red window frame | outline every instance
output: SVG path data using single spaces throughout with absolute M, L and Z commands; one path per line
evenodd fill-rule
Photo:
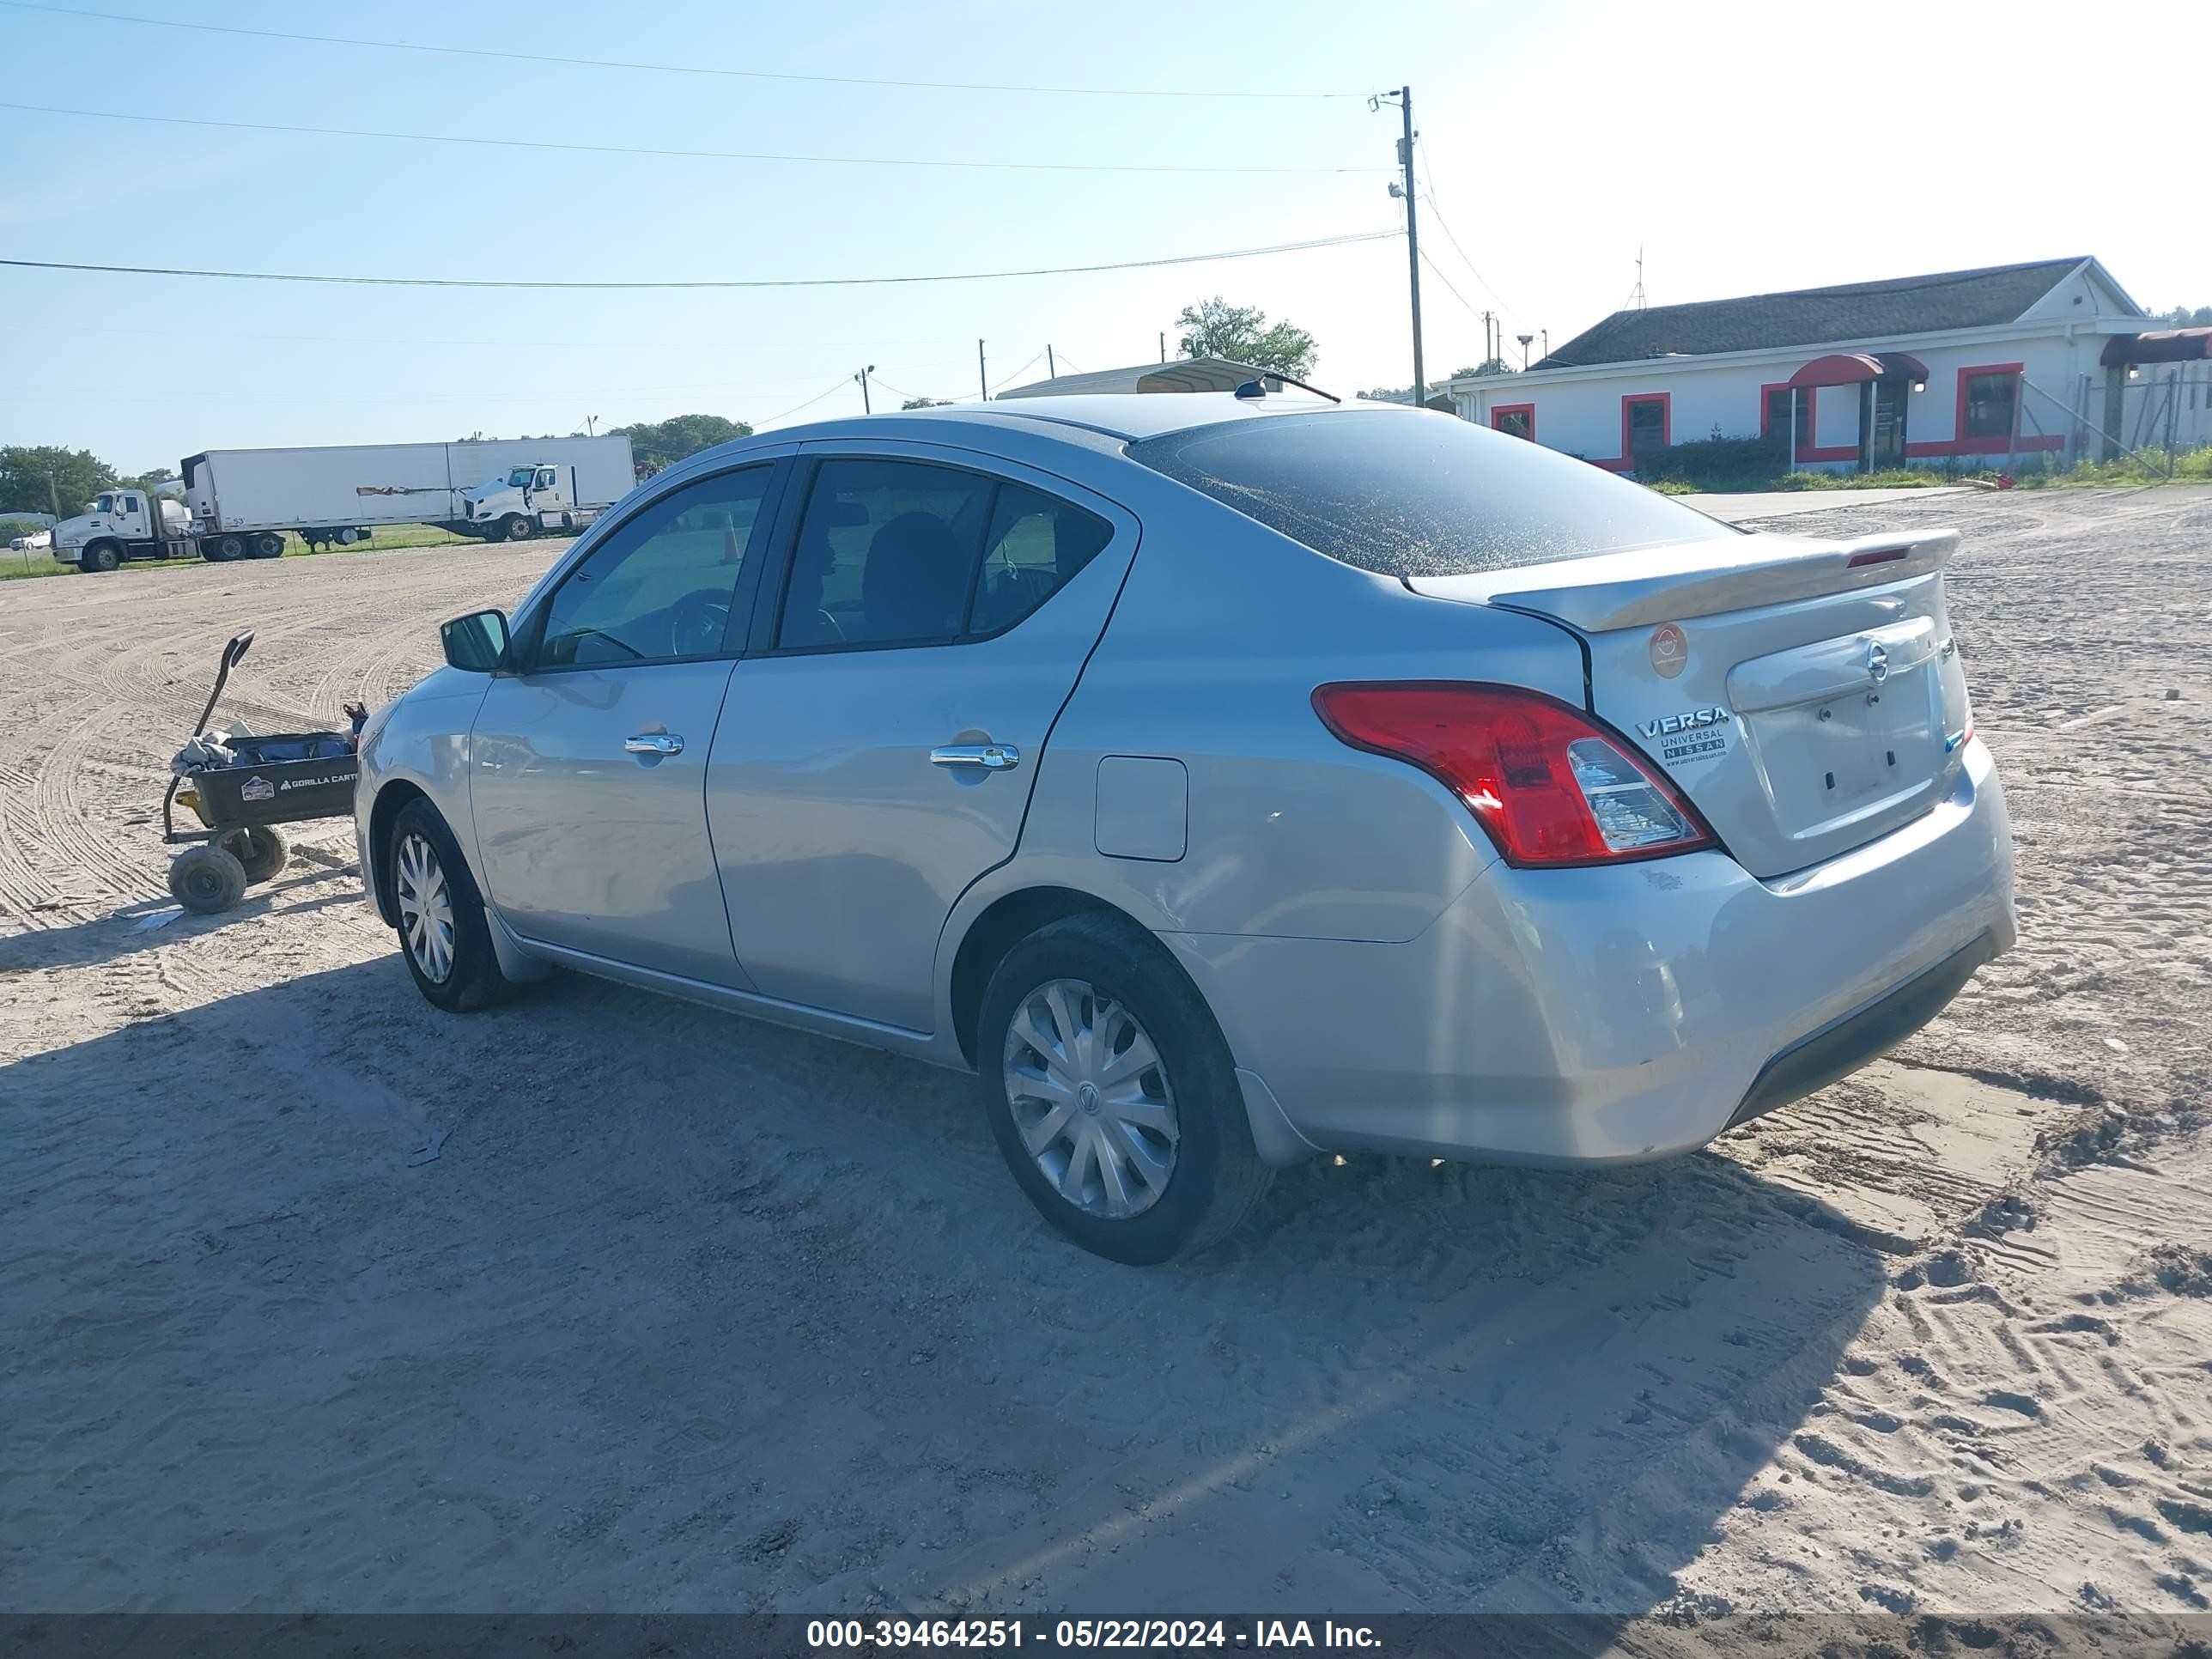
M 1621 398 L 1620 420 L 1621 432 L 1620 464 L 1623 470 L 1633 470 L 1634 461 L 1632 442 L 1632 407 L 1639 404 L 1657 404 L 1662 410 L 1661 448 L 1671 447 L 1671 392 L 1626 394 Z
M 1534 442 L 1536 435 L 1536 420 L 1535 405 L 1532 403 L 1493 405 L 1490 412 L 1492 429 L 1498 431 L 1508 431 L 1501 417 L 1517 416 L 1525 417 L 1526 431 L 1510 434 Z

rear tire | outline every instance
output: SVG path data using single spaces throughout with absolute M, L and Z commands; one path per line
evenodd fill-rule
M 250 556 L 258 559 L 274 559 L 281 556 L 283 550 L 283 539 L 281 534 L 274 532 L 264 532 L 252 538 L 250 548 Z
M 291 848 L 289 839 L 279 827 L 257 825 L 241 829 L 225 837 L 221 845 L 240 861 L 248 884 L 266 881 L 281 872 L 289 864 Z
M 106 574 L 113 572 L 122 561 L 121 548 L 112 541 L 98 541 L 88 545 L 81 552 L 79 566 L 80 571 L 89 574 Z
M 481 895 L 445 819 L 426 800 L 417 799 L 403 808 L 393 825 L 389 853 L 383 867 L 394 891 L 400 952 L 420 993 L 434 1006 L 452 1012 L 475 1012 L 497 1002 L 511 987 L 499 968 Z
M 339 544 L 344 546 L 353 546 L 361 538 L 357 527 L 345 526 L 338 529 L 336 532 L 335 538 Z
M 976 1041 L 983 1109 L 1014 1178 L 1045 1220 L 1085 1249 L 1121 1263 L 1147 1266 L 1206 1249 L 1232 1234 L 1267 1190 L 1273 1173 L 1256 1156 L 1228 1046 L 1197 988 L 1157 944 L 1127 919 L 1090 913 L 1054 922 L 1017 944 L 994 970 L 982 999 Z
M 529 539 L 533 533 L 535 527 L 531 520 L 521 514 L 510 514 L 502 522 L 503 538 L 512 543 Z
M 246 548 L 243 539 L 237 535 L 224 535 L 202 543 L 202 556 L 210 562 L 233 562 L 243 556 Z
M 173 895 L 185 909 L 198 915 L 216 915 L 234 908 L 243 897 L 247 883 L 245 869 L 237 857 L 220 845 L 204 844 L 189 848 L 172 860 L 167 884 Z

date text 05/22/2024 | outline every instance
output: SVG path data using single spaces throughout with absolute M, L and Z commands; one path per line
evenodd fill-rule
M 927 1648 L 1181 1649 L 1243 1650 L 1320 1648 L 1375 1650 L 1382 1644 L 1369 1626 L 1294 1619 L 1232 1622 L 1221 1620 L 1097 1619 L 1024 1620 L 1021 1619 L 896 1620 L 810 1620 L 806 1632 L 807 1646 L 819 1652 L 860 1650 L 892 1650 Z

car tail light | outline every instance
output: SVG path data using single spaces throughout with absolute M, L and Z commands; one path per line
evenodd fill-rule
M 1460 683 L 1388 682 L 1324 684 L 1313 694 L 1314 708 L 1332 732 L 1348 745 L 1409 763 L 1437 778 L 1468 805 L 1508 862 L 1524 866 L 1589 865 L 1650 858 L 1711 847 L 1715 841 L 1691 806 L 1622 739 L 1579 710 L 1541 694 L 1510 687 Z

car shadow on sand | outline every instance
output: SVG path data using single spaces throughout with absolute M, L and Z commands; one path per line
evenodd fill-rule
M 21 1606 L 758 1609 L 1649 1611 L 1728 1514 L 1787 1505 L 1772 1454 L 1798 1432 L 1885 1283 L 1884 1263 L 1835 1212 L 1710 1154 L 1613 1174 L 1569 1175 L 1364 1159 L 1286 1171 L 1249 1234 L 1199 1261 L 1137 1271 L 1084 1255 L 1038 1223 L 1000 1163 L 968 1078 L 571 976 L 471 1019 L 437 1015 L 386 957 L 160 1016 L 0 1068 L 0 1198 L 19 1243 L 0 1271 L 15 1334 L 0 1408 L 22 1451 L 0 1485 L 39 1498 L 10 1568 Z

